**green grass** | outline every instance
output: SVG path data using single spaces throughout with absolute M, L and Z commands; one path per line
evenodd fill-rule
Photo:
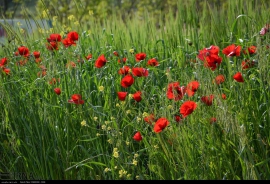
M 261 180 L 270 180 L 269 155 L 270 128 L 269 83 L 269 51 L 266 47 L 269 43 L 269 33 L 263 36 L 259 36 L 259 31 L 268 22 L 269 12 L 264 5 L 258 6 L 252 1 L 240 1 L 229 1 L 227 9 L 211 8 L 206 2 L 202 11 L 197 11 L 194 3 L 186 4 L 179 4 L 176 17 L 170 14 L 153 17 L 146 12 L 144 17 L 133 16 L 125 22 L 116 15 L 107 19 L 101 24 L 90 17 L 88 24 L 78 24 L 71 20 L 68 26 L 57 24 L 45 33 L 39 32 L 25 37 L 18 27 L 10 28 L 10 33 L 15 39 L 4 45 L 0 51 L 0 58 L 8 57 L 7 67 L 11 70 L 10 74 L 0 73 L 0 84 L 0 172 L 33 174 L 34 179 L 51 180 L 95 180 L 99 179 L 110 180 L 126 179 L 145 180 Z M 121 58 L 126 56 L 128 67 L 143 67 L 149 70 L 149 77 L 135 77 L 135 82 L 130 88 L 123 88 L 120 84 L 122 77 L 117 71 L 124 65 L 117 62 L 119 58 L 113 55 L 113 51 L 117 51 Z M 79 32 L 79 39 L 74 46 L 64 48 L 61 42 L 58 51 L 49 51 L 44 44 L 51 33 L 63 33 L 71 30 Z M 184 87 L 192 80 L 199 80 L 200 86 L 193 97 L 185 95 L 182 100 L 176 101 L 166 98 L 167 84 L 178 81 Z M 199 51 L 214 44 L 220 48 L 219 55 L 223 62 L 213 71 L 205 67 L 197 57 Z M 241 45 L 243 49 L 253 45 L 257 47 L 256 55 L 242 55 L 235 57 L 227 57 L 221 51 L 230 44 Z M 156 118 L 166 117 L 171 124 L 158 134 L 153 131 L 154 123 L 150 125 L 143 120 L 145 113 L 154 114 Z M 25 58 L 13 54 L 22 45 L 28 47 L 31 53 L 35 51 L 41 51 L 41 63 L 37 64 L 33 56 L 29 57 L 25 66 L 16 64 Z M 187 100 L 195 101 L 198 107 L 179 123 L 174 120 L 174 114 L 180 114 L 179 108 Z M 138 102 L 127 96 L 125 103 L 118 101 L 117 91 L 125 91 L 132 95 L 137 91 L 142 91 L 142 101 Z M 257 65 L 246 70 L 241 69 L 241 63 L 245 58 L 258 61 Z M 94 62 L 103 53 L 108 61 L 103 68 L 94 68 Z M 69 104 L 68 100 L 76 93 L 82 95 L 83 105 Z M 213 105 L 207 107 L 199 98 L 211 94 L 215 96 Z M 245 83 L 238 83 L 232 77 L 238 71 L 242 72 Z M 218 74 L 225 75 L 225 82 L 217 86 L 213 81 Z M 140 62 L 135 62 L 135 54 L 141 52 L 147 53 L 146 59 Z M 157 58 L 160 65 L 156 67 L 150 67 L 145 64 L 152 58 Z M 132 138 L 137 131 L 141 132 L 143 139 L 139 143 Z M 40 65 L 47 67 L 46 76 L 36 75 L 41 71 Z M 62 94 L 56 95 L 53 90 L 56 86 L 61 88 Z M 71 61 L 76 64 L 76 68 L 67 68 L 66 64 Z M 93 60 L 87 61 L 84 57 L 91 53 Z M 61 79 L 54 84 L 49 84 L 52 78 Z M 223 92 L 227 95 L 226 101 L 219 97 Z M 216 123 L 210 124 L 211 117 L 218 119 Z M 87 126 L 80 125 L 85 119 Z M 100 86 L 104 87 L 104 91 L 99 91 Z M 134 48 L 134 54 L 129 50 Z M 53 17 L 47 17 L 53 21 Z M 84 59 L 84 63 L 78 61 Z M 158 21 L 159 27 L 155 26 Z

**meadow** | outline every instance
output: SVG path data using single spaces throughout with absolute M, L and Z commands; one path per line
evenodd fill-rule
M 51 17 L 49 12 L 41 12 L 42 16 L 52 21 L 52 28 L 46 30 L 40 29 L 32 35 L 26 34 L 19 24 L 13 28 L 2 24 L 8 32 L 8 42 L 2 45 L 0 51 L 0 173 L 11 173 L 11 179 L 20 179 L 16 173 L 22 173 L 27 179 L 56 180 L 270 180 L 270 113 L 269 38 L 270 34 L 269 9 L 265 6 L 254 1 L 229 1 L 227 8 L 221 9 L 215 6 L 211 6 L 205 1 L 202 11 L 197 11 L 195 4 L 179 4 L 177 15 L 170 13 L 155 18 L 146 12 L 144 16 L 134 16 L 123 20 L 120 16 L 116 15 L 102 21 L 95 21 L 90 14 L 88 24 L 82 24 L 75 19 L 73 15 L 68 15 L 69 25 L 62 25 L 57 22 L 57 17 Z

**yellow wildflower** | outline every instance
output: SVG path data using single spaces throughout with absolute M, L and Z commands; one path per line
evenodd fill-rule
M 125 176 L 126 176 L 127 172 L 128 171 L 122 170 L 120 170 L 119 173 L 119 177 L 121 178 Z
M 89 14 L 90 16 L 94 14 L 92 10 L 89 10 Z
M 134 53 L 134 49 L 130 49 L 129 51 L 132 55 Z
M 118 148 L 114 148 L 113 151 L 113 157 L 118 158 L 119 157 Z
M 103 86 L 99 86 L 99 91 L 102 92 L 104 91 L 104 87 Z
M 106 130 L 106 125 L 102 125 L 101 128 L 102 130 Z
M 138 163 L 136 159 L 133 159 L 133 160 L 132 164 L 136 166 L 137 166 L 137 162 Z
M 75 19 L 74 15 L 70 15 L 69 17 L 68 15 L 68 20 L 72 20 Z
M 150 115 L 146 112 L 143 112 L 143 117 L 146 117 Z
M 114 142 L 110 139 L 106 141 L 109 143 L 112 144 Z
M 81 122 L 81 126 L 86 126 L 87 125 L 85 120 L 84 120 Z

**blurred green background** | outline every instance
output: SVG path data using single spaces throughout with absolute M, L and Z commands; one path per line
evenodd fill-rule
M 197 11 L 200 11 L 203 7 L 204 2 L 207 1 L 210 6 L 220 8 L 226 8 L 230 0 L 4 0 L 0 0 L 0 16 L 7 19 L 16 18 L 25 18 L 22 10 L 26 8 L 34 15 L 38 14 L 38 13 L 43 11 L 45 6 L 50 12 L 50 15 L 54 16 L 56 15 L 60 17 L 63 24 L 66 20 L 68 15 L 72 14 L 77 16 L 78 21 L 85 21 L 85 20 L 91 11 L 96 19 L 101 19 L 107 18 L 113 14 L 121 15 L 122 19 L 126 19 L 135 14 L 142 15 L 146 9 L 148 13 L 158 17 L 161 13 L 165 13 L 171 10 L 175 13 L 177 13 L 177 5 L 179 2 L 184 5 L 189 4 L 196 4 Z M 269 7 L 270 1 L 268 0 L 253 0 L 255 6 L 265 6 Z

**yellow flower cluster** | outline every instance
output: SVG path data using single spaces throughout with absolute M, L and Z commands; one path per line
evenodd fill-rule
M 127 175 L 127 171 L 123 170 L 119 170 L 119 177 L 122 178 L 126 176 Z
M 112 170 L 109 168 L 105 168 L 104 171 L 106 173 Z
M 71 21 L 75 19 L 75 16 L 74 15 L 70 15 L 69 17 L 68 15 L 68 20 L 70 20 Z
M 130 49 L 129 51 L 132 55 L 134 53 L 134 49 Z
M 143 117 L 146 117 L 150 115 L 146 112 L 143 112 Z
M 113 157 L 118 158 L 119 156 L 118 148 L 114 148 L 113 151 Z
M 87 124 L 85 120 L 84 119 L 81 123 L 81 126 L 87 126 Z
M 136 166 L 137 166 L 138 161 L 135 159 L 140 155 L 136 153 L 135 155 L 134 153 L 134 158 L 132 164 Z
M 99 86 L 99 88 L 98 88 L 100 92 L 103 92 L 104 90 L 104 86 Z

